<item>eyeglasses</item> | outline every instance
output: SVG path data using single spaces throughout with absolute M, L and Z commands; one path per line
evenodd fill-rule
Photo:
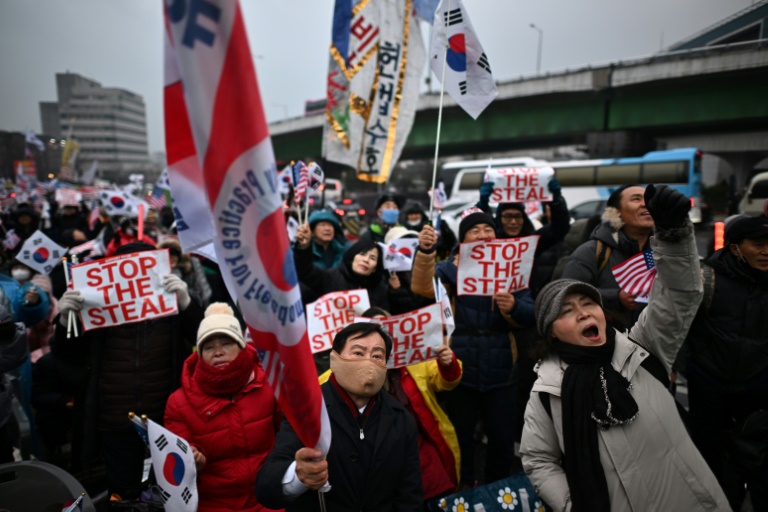
M 519 214 L 513 214 L 509 213 L 511 214 L 502 214 L 501 219 L 504 221 L 514 221 L 518 222 L 522 221 L 523 217 L 523 215 L 518 213 Z

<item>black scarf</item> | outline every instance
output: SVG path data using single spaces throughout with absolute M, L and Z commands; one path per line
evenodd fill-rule
M 606 344 L 596 347 L 586 347 L 573 345 L 555 340 L 553 345 L 560 358 L 569 365 L 564 374 L 561 393 L 563 418 L 562 422 L 564 447 L 563 465 L 570 491 L 573 512 L 589 511 L 600 512 L 610 512 L 610 499 L 605 475 L 600 461 L 597 428 L 607 429 L 612 426 L 629 424 L 637 417 L 638 407 L 630 393 L 630 383 L 612 367 L 611 362 L 615 346 L 615 331 L 609 327 Z

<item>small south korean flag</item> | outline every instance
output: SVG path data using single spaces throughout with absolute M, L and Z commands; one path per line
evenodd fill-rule
M 198 494 L 196 484 L 196 469 L 191 447 L 185 440 L 159 425 L 151 420 L 147 420 L 147 426 L 152 462 L 162 501 L 166 512 L 196 512 L 198 505 Z
M 133 214 L 137 211 L 134 200 L 122 191 L 118 190 L 101 190 L 98 198 L 102 205 L 110 216 L 117 215 L 128 215 Z
M 62 258 L 67 252 L 66 248 L 60 246 L 39 230 L 38 230 L 24 242 L 21 250 L 16 257 L 17 260 L 38 272 L 47 275 L 60 263 Z

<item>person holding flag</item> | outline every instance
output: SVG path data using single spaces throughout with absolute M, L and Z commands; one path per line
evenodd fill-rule
M 200 198 L 198 215 L 201 223 L 189 224 L 190 218 L 176 219 L 184 250 L 193 249 L 184 244 L 183 234 L 205 228 L 200 243 L 209 250 L 211 242 L 225 282 L 232 298 L 237 301 L 254 343 L 263 353 L 262 360 L 267 379 L 280 403 L 280 408 L 305 447 L 315 447 L 322 456 L 330 448 L 331 430 L 324 398 L 316 379 L 296 270 L 286 228 L 273 149 L 239 1 L 208 0 L 202 12 L 190 3 L 164 3 L 166 145 L 171 167 L 180 173 L 170 175 L 175 187 L 182 174 L 189 184 L 188 197 Z
M 654 229 L 654 220 L 647 207 L 644 197 L 644 188 L 639 185 L 625 185 L 618 188 L 609 196 L 605 210 L 602 216 L 602 222 L 592 233 L 589 240 L 577 248 L 571 255 L 561 277 L 589 283 L 599 289 L 606 309 L 618 315 L 621 319 L 625 328 L 631 328 L 638 319 L 646 303 L 634 300 L 639 296 L 630 294 L 619 286 L 611 269 L 639 253 L 649 248 L 649 241 Z
M 423 494 L 419 460 L 418 429 L 412 416 L 393 396 L 383 390 L 387 372 L 386 362 L 391 353 L 393 342 L 386 330 L 377 323 L 357 322 L 344 327 L 334 338 L 331 354 L 331 377 L 321 386 L 333 430 L 333 442 L 325 459 L 320 451 L 304 445 L 288 422 L 283 422 L 274 447 L 259 473 L 256 482 L 256 498 L 270 509 L 286 508 L 286 512 L 319 510 L 317 493 L 323 493 L 327 511 L 390 510 L 417 512 L 423 510 Z
M 704 293 L 693 226 L 687 216 L 691 206 L 686 196 L 664 185 L 647 185 L 642 202 L 656 223 L 656 234 L 651 240 L 658 265 L 658 275 L 649 304 L 630 331 L 618 329 L 607 321 L 601 292 L 591 284 L 569 279 L 555 280 L 543 288 L 536 300 L 536 323 L 540 336 L 541 361 L 537 368 L 538 377 L 525 413 L 525 424 L 520 448 L 524 469 L 539 495 L 556 511 L 683 510 L 687 511 L 732 510 L 723 491 L 688 434 L 668 385 L 671 367 L 695 317 Z
M 460 488 L 470 488 L 476 485 L 474 439 L 477 423 L 482 417 L 488 441 L 485 468 L 485 482 L 492 482 L 509 476 L 519 463 L 515 453 L 515 438 L 516 384 L 512 377 L 518 354 L 516 336 L 524 329 L 534 324 L 533 301 L 529 289 L 497 293 L 492 296 L 457 296 L 458 272 L 458 250 L 448 259 L 436 264 L 435 248 L 437 239 L 433 226 L 425 225 L 419 236 L 419 245 L 412 272 L 412 291 L 432 300 L 436 297 L 434 277 L 440 278 L 452 300 L 456 328 L 451 339 L 451 347 L 463 364 L 464 375 L 460 384 L 445 396 L 446 411 L 456 430 L 461 452 Z M 466 243 L 496 239 L 493 218 L 478 208 L 465 211 L 459 229 L 459 242 Z
M 265 509 L 256 499 L 253 488 L 257 473 L 273 446 L 282 419 L 278 404 L 253 345 L 245 343 L 240 324 L 229 305 L 215 302 L 207 308 L 197 334 L 197 350 L 186 359 L 182 373 L 182 386 L 169 397 L 165 412 L 165 428 L 188 441 L 194 454 L 197 468 L 198 512 L 260 511 Z

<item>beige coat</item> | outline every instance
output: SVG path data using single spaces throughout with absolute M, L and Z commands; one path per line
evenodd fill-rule
M 650 351 L 657 356 L 669 371 L 695 315 L 703 293 L 696 247 L 691 230 L 683 241 L 674 243 L 653 238 L 652 245 L 658 273 L 649 304 L 629 333 L 617 333 L 612 366 L 633 384 L 632 394 L 639 408 L 639 416 L 631 425 L 598 431 L 601 464 L 605 471 L 612 511 L 731 511 L 727 500 L 713 474 L 691 440 L 681 420 L 673 398 L 666 388 L 640 365 Z M 570 493 L 561 461 L 563 450 L 561 386 L 566 365 L 554 352 L 537 366 L 538 377 L 525 413 L 525 422 L 520 450 L 524 468 L 539 495 L 558 512 L 571 510 Z M 540 392 L 550 393 L 552 418 L 546 413 L 539 396 Z

